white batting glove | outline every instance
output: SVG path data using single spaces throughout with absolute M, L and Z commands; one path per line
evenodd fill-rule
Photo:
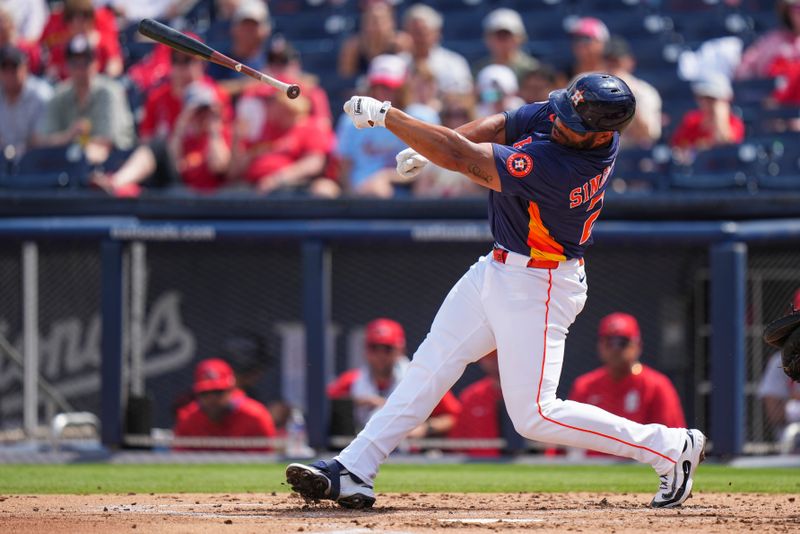
M 419 174 L 429 162 L 429 160 L 411 148 L 407 148 L 397 154 L 396 159 L 397 164 L 396 168 L 398 175 L 407 180 L 411 180 Z
M 371 97 L 361 96 L 354 96 L 344 104 L 343 108 L 345 113 L 350 116 L 356 128 L 360 129 L 378 126 L 385 127 L 385 121 L 386 115 L 391 107 L 391 102 L 381 102 Z

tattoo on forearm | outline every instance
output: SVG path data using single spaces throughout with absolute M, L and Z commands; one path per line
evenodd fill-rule
M 491 177 L 488 173 L 482 170 L 477 164 L 473 163 L 469 165 L 468 169 L 470 173 L 486 183 L 491 183 Z

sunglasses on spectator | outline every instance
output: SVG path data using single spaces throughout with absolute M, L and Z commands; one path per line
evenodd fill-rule
M 603 338 L 603 343 L 611 348 L 622 349 L 626 348 L 632 343 L 632 339 L 627 337 L 621 336 L 608 336 Z
M 491 33 L 491 35 L 497 38 L 502 39 L 506 39 L 513 38 L 514 34 L 510 31 L 509 30 L 501 29 L 502 30 L 497 30 Z
M 586 35 L 576 35 L 572 37 L 573 44 L 574 43 L 581 43 L 583 44 L 592 42 L 594 39 Z
M 227 393 L 230 390 L 224 389 L 220 389 L 222 390 L 210 390 L 201 392 L 197 394 L 200 397 L 214 397 L 221 396 Z
M 395 348 L 394 346 L 386 344 L 372 343 L 367 345 L 368 350 L 372 351 L 381 352 L 392 352 Z
M 94 10 L 83 10 L 79 11 L 71 12 L 65 15 L 65 20 L 69 21 L 75 19 L 83 18 L 84 19 L 94 19 Z
M 68 58 L 68 62 L 70 66 L 77 67 L 88 67 L 92 62 L 94 58 L 87 56 L 77 56 Z
M 184 54 L 175 54 L 171 56 L 171 63 L 174 65 L 187 65 L 193 62 L 195 60 L 192 57 Z
M 8 62 L 4 62 L 0 63 L 0 70 L 16 70 L 18 67 L 20 65 L 14 62 L 6 61 Z

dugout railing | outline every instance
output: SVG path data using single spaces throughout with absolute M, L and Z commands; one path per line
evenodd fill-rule
M 201 358 L 218 355 L 226 337 L 244 331 L 263 334 L 270 363 L 256 389 L 304 408 L 312 447 L 326 448 L 330 431 L 325 385 L 335 373 L 353 365 L 351 355 L 358 352 L 359 328 L 372 317 L 388 314 L 405 323 L 411 350 L 421 341 L 445 292 L 477 257 L 489 251 L 490 237 L 485 221 L 469 220 L 161 221 L 124 217 L 65 217 L 57 218 L 9 218 L 0 221 L 0 333 L 7 343 L 0 345 L 0 427 L 21 427 L 33 435 L 39 424 L 66 408 L 98 414 L 103 445 L 114 448 L 124 444 L 126 407 L 134 398 L 151 397 L 152 425 L 169 426 L 172 399 L 190 386 L 192 365 Z M 800 219 L 749 221 L 656 222 L 612 221 L 598 223 L 587 261 L 590 300 L 570 332 L 560 394 L 565 395 L 574 377 L 598 365 L 594 351 L 596 323 L 605 314 L 621 308 L 639 317 L 645 342 L 645 362 L 667 373 L 679 390 L 689 422 L 708 431 L 717 454 L 766 451 L 772 438 L 754 389 L 769 353 L 759 338 L 762 324 L 782 313 L 800 278 L 797 263 Z M 470 369 L 458 388 L 479 376 Z

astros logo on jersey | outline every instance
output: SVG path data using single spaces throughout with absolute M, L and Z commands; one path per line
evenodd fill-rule
M 571 100 L 573 104 L 573 106 L 577 106 L 579 103 L 584 102 L 583 90 L 576 90 L 570 97 Z
M 522 153 L 514 153 L 507 160 L 506 166 L 508 173 L 515 177 L 520 178 L 524 177 L 530 174 L 533 169 L 533 159 L 528 154 Z

